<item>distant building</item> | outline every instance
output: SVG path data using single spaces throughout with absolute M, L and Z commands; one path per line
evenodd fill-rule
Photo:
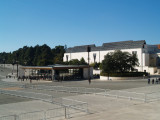
M 21 69 L 23 69 L 24 73 L 23 75 L 21 74 L 21 78 L 24 75 L 25 76 L 29 76 L 41 78 L 45 78 L 49 79 L 47 78 L 54 80 L 67 80 L 84 79 L 88 79 L 90 76 L 92 79 L 93 75 L 93 68 L 88 66 L 89 65 L 66 65 L 54 64 L 56 65 L 40 66 L 22 66 Z M 89 71 L 90 68 L 90 73 Z
M 110 52 L 114 52 L 116 50 L 120 50 L 124 52 L 125 51 L 131 53 L 131 54 L 136 53 L 139 61 L 139 66 L 135 68 L 136 70 L 141 71 L 145 71 L 150 73 L 151 74 L 160 74 L 160 45 L 147 45 L 145 40 L 140 40 L 136 41 L 131 40 L 127 41 L 115 42 L 107 43 L 103 43 L 103 45 L 101 46 L 96 46 L 95 44 L 89 45 L 91 48 L 91 52 L 89 53 L 90 59 L 89 57 L 90 63 L 98 62 L 102 62 L 102 59 L 103 61 L 105 55 Z M 64 55 L 63 61 L 69 61 L 73 59 L 79 59 L 79 60 L 83 57 L 87 63 L 88 59 L 87 45 L 85 45 L 83 46 L 78 46 L 72 47 L 67 49 L 65 54 Z

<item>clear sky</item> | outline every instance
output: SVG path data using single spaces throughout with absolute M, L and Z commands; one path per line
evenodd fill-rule
M 0 0 L 0 52 L 11 52 L 20 48 L 26 45 L 31 46 L 46 44 L 53 48 L 58 45 L 67 45 L 67 47 L 71 47 L 80 45 L 95 44 L 98 46 L 102 45 L 103 43 L 119 41 L 132 40 L 146 40 L 147 44 L 160 44 L 160 0 Z

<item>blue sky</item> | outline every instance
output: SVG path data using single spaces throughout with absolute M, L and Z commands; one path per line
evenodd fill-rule
M 160 0 L 0 0 L 0 52 L 11 52 L 26 45 L 31 46 L 46 44 L 53 48 L 58 45 L 67 45 L 67 47 L 71 47 L 80 45 L 95 44 L 99 47 L 103 43 L 119 41 L 132 40 L 145 40 L 149 44 L 160 44 Z

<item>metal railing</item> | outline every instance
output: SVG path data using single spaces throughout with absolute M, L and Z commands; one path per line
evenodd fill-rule
M 2 116 L 1 115 L 0 120 L 19 120 L 15 118 L 17 118 L 17 116 L 15 115 L 10 115 L 8 116 Z
M 23 87 L 28 88 L 40 90 L 46 90 L 50 91 L 63 92 L 73 93 L 84 94 L 97 94 L 102 93 L 110 90 L 108 89 L 104 89 L 96 88 L 92 88 L 78 87 L 72 87 L 58 86 L 53 86 L 39 85 L 28 85 L 30 84 L 26 85 Z
M 160 91 L 158 91 L 156 92 L 146 93 L 146 97 L 145 95 L 146 99 L 146 102 L 151 102 L 160 100 Z
M 65 98 L 56 98 L 58 99 L 54 99 L 54 103 L 60 105 L 60 106 L 64 106 L 65 110 L 65 118 L 69 118 L 77 113 L 89 113 L 88 107 L 88 103 L 86 102 L 84 102 L 76 100 Z
M 63 109 L 64 110 L 60 111 L 60 108 L 47 110 L 43 115 L 43 111 L 39 111 L 24 113 L 17 116 L 18 115 L 14 115 L 1 118 L 0 120 L 2 120 L 8 117 L 12 117 L 7 120 L 9 120 L 13 118 L 15 120 L 42 120 L 42 117 L 45 120 L 56 116 L 57 117 L 64 113 L 65 118 L 69 118 L 72 115 L 76 113 L 84 112 L 88 113 L 88 104 L 85 102 L 80 101 L 71 99 L 63 98 L 59 98 L 55 99 L 53 96 L 46 94 L 30 92 L 19 91 L 13 90 L 0 90 L 1 95 L 2 94 L 6 94 L 20 97 L 24 97 L 29 98 L 41 100 L 47 102 L 54 103 L 52 104 L 57 104 L 61 106 L 61 110 L 63 107 Z M 45 119 L 44 118 L 45 116 Z
M 22 97 L 29 98 L 33 99 L 40 100 L 48 102 L 53 102 L 53 96 L 51 95 L 41 93 L 29 92 L 20 91 L 14 90 L 4 90 L 0 89 L 0 93 L 2 94 L 6 94 L 14 96 Z
M 65 108 L 63 107 L 57 107 L 59 108 L 50 109 L 43 111 L 35 111 L 23 113 L 13 115 L 5 116 L 0 117 L 0 120 L 49 120 L 55 118 L 65 118 L 67 117 L 67 113 L 65 113 Z
M 22 113 L 18 115 L 17 116 L 16 120 L 43 120 L 45 117 L 45 112 L 43 111 L 36 111 L 32 112 Z
M 8 87 L 21 87 L 25 85 L 26 84 L 21 84 L 13 83 L 9 82 L 11 83 L 7 82 L 0 81 L 0 88 L 3 87 L 3 88 Z
M 136 100 L 145 101 L 145 93 L 130 92 L 126 91 L 116 90 L 111 90 L 113 91 L 106 92 L 105 96 L 110 96 L 118 98 L 125 98 L 131 100 Z
M 5 116 L 0 117 L 0 120 L 49 120 L 55 118 L 70 118 L 72 116 L 76 115 L 76 113 L 80 113 L 83 112 L 88 113 L 88 104 L 84 102 L 83 102 L 69 99 L 65 99 L 65 100 L 74 102 L 74 104 L 67 105 L 65 102 L 65 106 L 57 107 L 59 108 L 50 109 L 43 111 L 37 111 L 22 113 L 13 115 Z M 64 97 L 63 100 L 64 102 Z
M 146 94 L 144 93 L 133 92 L 118 90 L 103 89 L 99 88 L 93 88 L 77 87 L 72 87 L 58 86 L 54 86 L 38 85 L 30 85 L 27 87 L 26 88 L 38 89 L 45 90 L 60 92 L 74 93 L 81 94 L 91 94 L 98 95 L 107 96 L 119 98 L 125 98 L 131 100 L 135 100 L 146 101 Z
M 143 89 L 150 89 L 147 91 L 152 91 L 149 93 L 143 93 L 135 92 L 120 90 L 112 90 L 108 89 L 94 88 L 76 87 L 70 87 L 60 86 L 56 86 L 38 85 L 33 85 L 25 84 L 27 85 L 23 85 L 23 87 L 28 88 L 36 89 L 40 90 L 44 90 L 60 92 L 74 93 L 81 94 L 92 94 L 106 96 L 114 97 L 119 98 L 125 98 L 131 100 L 138 100 L 146 102 L 148 101 L 152 101 L 159 100 L 160 98 L 160 96 L 159 91 L 157 91 L 160 87 L 158 86 L 155 87 L 151 86 Z M 45 94 L 40 93 L 28 92 L 16 91 L 0 90 L 2 94 L 9 94 L 25 97 L 36 99 L 39 99 L 45 101 L 52 102 L 53 100 L 53 96 Z M 9 84 L 5 83 L 3 83 L 7 85 Z M 13 84 L 13 87 L 15 85 L 17 84 Z M 12 87 L 12 84 L 10 84 L 11 85 Z M 17 93 L 19 94 L 14 94 Z

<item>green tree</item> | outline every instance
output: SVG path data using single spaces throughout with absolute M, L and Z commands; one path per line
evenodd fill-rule
M 39 60 L 38 61 L 38 65 L 43 66 L 48 65 L 53 63 L 52 60 L 52 52 L 50 48 L 50 47 L 45 44 L 41 46 L 41 55 Z M 38 51 L 37 50 L 37 52 L 38 52 Z
M 63 62 L 63 64 L 68 65 L 87 65 L 87 64 L 83 57 L 79 60 L 77 59 L 73 59 L 68 62 Z
M 120 73 L 126 72 L 133 71 L 135 66 L 138 66 L 139 62 L 138 64 L 138 59 L 136 54 L 131 54 L 128 52 L 123 52 L 119 50 L 117 50 L 117 51 L 109 53 L 106 55 L 105 55 L 104 59 L 101 64 L 101 68 L 103 73 L 108 73 L 108 74 L 112 72 L 122 72 Z
M 80 61 L 77 59 L 73 59 L 69 61 L 69 65 L 80 65 Z
M 83 65 L 87 65 L 88 64 L 84 59 L 83 57 L 82 57 L 79 62 L 81 62 L 78 64 Z
M 8 53 L 5 52 L 1 53 L 0 54 L 0 63 L 3 64 L 5 58 L 5 63 L 12 64 L 13 60 L 18 60 L 19 62 L 19 64 L 23 65 L 27 64 L 26 65 L 30 66 L 34 65 L 38 65 L 42 66 L 52 64 L 58 63 L 59 64 L 63 63 L 63 57 L 65 50 L 66 47 L 62 46 L 56 46 L 56 47 L 52 49 L 48 46 L 45 44 L 41 46 L 37 45 L 34 47 L 30 46 L 32 47 L 24 46 L 23 48 L 19 48 L 18 50 Z M 17 59 L 16 54 L 18 54 L 18 58 Z
M 98 69 L 100 67 L 100 63 L 95 62 L 95 63 L 90 64 L 90 67 L 91 65 L 94 69 Z
M 57 46 L 53 49 L 52 50 L 52 54 L 54 58 L 54 64 L 59 64 L 63 63 L 63 58 L 65 51 L 65 47 L 63 46 Z

